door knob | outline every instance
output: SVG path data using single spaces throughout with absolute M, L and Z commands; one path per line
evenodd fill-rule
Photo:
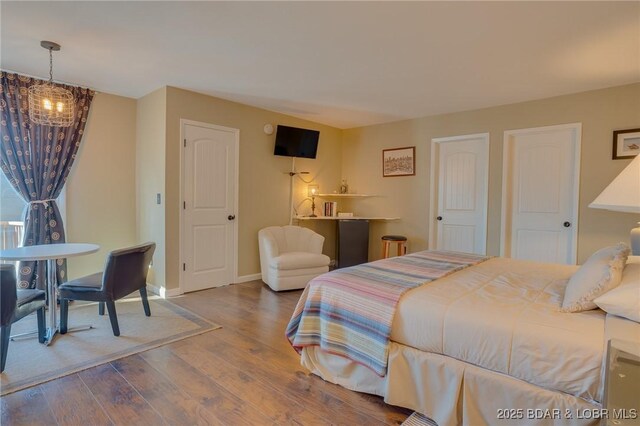
M 443 220 L 442 216 L 437 216 L 437 218 L 435 218 L 439 221 L 442 221 Z
M 235 215 L 229 215 L 228 218 L 229 221 L 231 221 L 235 219 Z
M 567 228 L 571 226 L 571 223 L 567 221 L 566 220 L 563 224 L 563 226 Z

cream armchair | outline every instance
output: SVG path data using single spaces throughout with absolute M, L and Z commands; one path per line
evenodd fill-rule
M 309 229 L 296 226 L 271 226 L 258 231 L 262 280 L 271 288 L 276 291 L 304 288 L 311 279 L 323 273 L 328 272 L 330 260 L 328 256 L 322 254 L 323 244 L 325 238 Z

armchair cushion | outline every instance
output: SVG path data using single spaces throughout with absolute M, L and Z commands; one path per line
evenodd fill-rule
M 272 258 L 269 263 L 270 267 L 281 270 L 285 270 L 309 268 L 328 266 L 330 261 L 328 256 L 321 254 L 302 252 L 287 252 L 289 253 L 284 253 L 279 256 Z
M 269 272 L 269 276 L 276 280 L 280 280 L 285 277 L 297 277 L 306 276 L 310 275 L 312 278 L 320 275 L 328 271 L 328 266 L 324 266 L 322 267 L 309 268 L 299 269 L 281 270 L 271 269 Z M 306 285 L 306 283 L 302 286 Z

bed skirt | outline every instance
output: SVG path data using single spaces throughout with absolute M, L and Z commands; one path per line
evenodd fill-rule
M 599 425 L 599 419 L 592 417 L 600 411 L 601 405 L 565 393 L 544 389 L 515 378 L 466 363 L 443 355 L 421 351 L 391 341 L 388 365 L 388 374 L 382 378 L 371 370 L 346 358 L 321 351 L 318 347 L 303 348 L 301 361 L 302 365 L 325 380 L 355 391 L 383 396 L 386 403 L 415 410 L 434 420 L 441 426 L 467 425 L 471 426 L 486 425 Z

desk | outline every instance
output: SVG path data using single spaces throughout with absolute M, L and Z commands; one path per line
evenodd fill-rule
M 57 321 L 56 270 L 56 260 L 66 258 L 79 256 L 97 252 L 101 247 L 95 244 L 73 243 L 62 243 L 58 244 L 35 245 L 4 250 L 0 251 L 0 260 L 11 261 L 34 261 L 47 260 L 47 283 L 49 319 L 45 337 L 45 345 L 50 344 L 56 334 L 59 330 L 59 326 Z
M 325 221 L 330 220 L 337 221 L 336 232 L 336 268 L 346 267 L 368 262 L 369 236 L 369 221 L 390 221 L 401 219 L 397 217 L 382 217 L 364 216 L 344 217 L 322 216 L 314 217 L 300 216 L 293 217 L 298 221 L 315 220 Z

